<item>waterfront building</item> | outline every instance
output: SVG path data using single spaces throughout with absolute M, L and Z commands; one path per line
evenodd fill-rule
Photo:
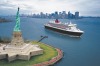
M 67 16 L 66 11 L 62 11 L 62 17 L 63 19 L 67 18 Z
M 54 18 L 57 19 L 58 19 L 58 12 L 56 11 L 54 15 Z
M 77 12 L 79 11 L 75 12 L 75 19 L 78 19 L 79 17 L 79 12 Z

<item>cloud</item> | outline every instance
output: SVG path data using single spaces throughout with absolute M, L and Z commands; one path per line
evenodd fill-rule
M 100 16 L 100 11 L 99 13 L 100 9 L 100 6 L 99 8 L 100 4 L 99 5 L 100 1 L 98 0 L 76 0 L 78 1 L 74 0 L 0 0 L 0 11 L 3 15 L 4 12 L 8 13 L 6 12 L 10 11 L 9 12 L 12 10 L 13 11 L 11 13 L 14 14 L 19 6 L 21 10 L 20 14 L 21 13 L 27 13 L 28 14 L 33 13 L 37 13 L 42 12 L 49 13 L 57 11 L 67 11 L 65 12 L 71 11 L 73 14 L 75 11 L 79 11 L 81 15 L 87 15 Z M 1 11 L 5 11 L 2 13 Z

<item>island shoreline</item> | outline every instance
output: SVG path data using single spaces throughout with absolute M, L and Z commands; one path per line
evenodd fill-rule
M 48 61 L 40 62 L 42 63 L 33 64 L 33 66 L 50 66 L 55 64 L 63 58 L 63 54 L 64 55 L 62 50 L 58 48 L 56 48 L 52 46 L 42 43 L 43 44 L 47 46 L 49 46 L 55 48 L 58 54 L 56 54 L 58 55 L 52 58 Z M 41 42 L 40 41 L 40 43 L 41 43 Z

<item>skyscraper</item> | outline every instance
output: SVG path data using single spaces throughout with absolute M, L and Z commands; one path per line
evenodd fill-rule
M 55 19 L 58 19 L 58 12 L 56 10 L 55 15 Z
M 62 18 L 67 18 L 67 16 L 66 11 L 62 11 Z
M 43 18 L 44 16 L 43 12 L 40 12 L 40 17 Z
M 79 17 L 79 12 L 77 12 L 79 11 L 75 12 L 75 18 L 78 19 Z
M 72 12 L 71 14 L 69 10 L 68 14 L 68 18 L 71 19 L 72 17 Z

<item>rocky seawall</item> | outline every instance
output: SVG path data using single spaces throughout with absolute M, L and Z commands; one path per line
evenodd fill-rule
M 32 65 L 34 66 L 48 66 L 52 65 L 56 63 L 63 58 L 63 51 L 57 48 L 56 49 L 58 53 L 58 55 L 57 56 L 52 58 L 51 60 L 40 63 Z

